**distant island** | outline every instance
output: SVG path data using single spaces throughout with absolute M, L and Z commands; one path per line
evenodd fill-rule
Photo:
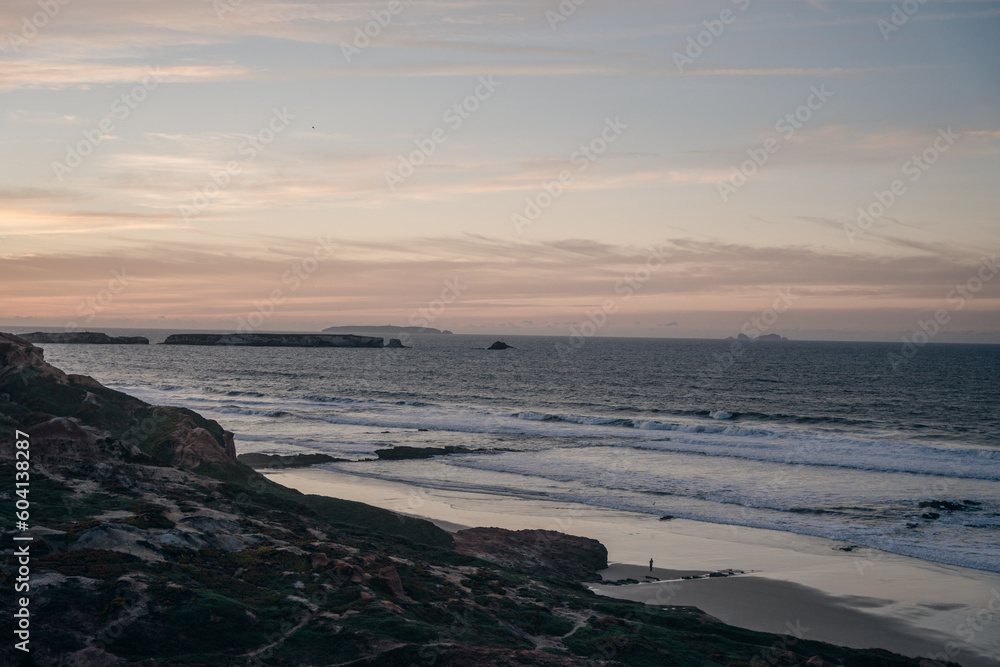
M 385 336 L 400 334 L 436 334 L 453 335 L 451 331 L 425 327 L 402 327 L 390 325 L 376 325 L 372 326 L 339 326 L 327 328 L 322 331 L 325 333 L 344 333 L 386 335 Z
M 136 344 L 145 345 L 150 343 L 146 337 L 111 337 L 104 333 L 90 332 L 59 332 L 53 333 L 35 332 L 26 334 L 20 334 L 20 337 L 32 343 L 47 344 L 116 344 L 120 345 Z
M 290 347 L 326 347 L 349 348 L 384 348 L 383 338 L 347 335 L 294 334 L 266 334 L 244 333 L 220 334 L 191 334 L 174 334 L 167 337 L 163 344 L 169 345 L 216 346 Z
M 736 338 L 728 337 L 724 340 L 731 341 L 735 340 L 738 341 L 789 341 L 788 337 L 783 337 L 777 334 L 765 334 L 752 338 L 741 332 Z

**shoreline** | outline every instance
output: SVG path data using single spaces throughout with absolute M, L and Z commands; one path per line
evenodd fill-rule
M 1000 574 L 939 564 L 867 548 L 839 551 L 847 543 L 765 529 L 720 525 L 680 519 L 663 522 L 650 515 L 558 501 L 428 488 L 313 467 L 305 469 L 262 471 L 270 480 L 303 492 L 352 500 L 429 520 L 451 532 L 467 527 L 490 526 L 511 529 L 544 529 L 598 539 L 609 549 L 609 579 L 645 579 L 650 556 L 654 559 L 654 574 L 663 581 L 619 586 L 593 583 L 590 588 L 599 594 L 669 606 L 694 606 L 728 624 L 787 636 L 787 647 L 802 638 L 857 648 L 883 648 L 907 655 L 948 659 L 972 667 L 997 665 L 1000 648 L 1000 613 L 989 610 L 1000 603 Z M 729 569 L 745 572 L 732 577 L 686 580 L 677 577 Z

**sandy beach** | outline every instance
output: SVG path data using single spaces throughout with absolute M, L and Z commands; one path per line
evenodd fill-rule
M 973 667 L 1000 664 L 1000 574 L 943 565 L 865 548 L 852 549 L 845 543 L 789 533 L 680 520 L 660 521 L 654 516 L 552 501 L 427 488 L 357 476 L 318 468 L 267 472 L 268 478 L 299 491 L 358 501 L 431 520 L 449 531 L 484 525 L 512 529 L 547 529 L 598 539 L 608 548 L 611 567 L 604 573 L 605 581 L 632 578 L 644 583 L 629 585 L 592 585 L 596 593 L 667 606 L 695 606 L 728 624 L 785 635 L 789 646 L 802 638 L 858 648 L 883 648 L 907 655 L 947 659 Z M 682 578 L 727 570 L 743 571 L 735 576 L 692 579 Z M 655 561 L 650 573 L 649 558 Z

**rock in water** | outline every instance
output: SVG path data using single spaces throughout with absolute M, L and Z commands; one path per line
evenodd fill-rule
M 407 346 L 404 345 L 400 339 L 391 339 L 386 346 L 387 348 L 400 349 L 407 349 Z
M 424 459 L 436 456 L 454 454 L 471 453 L 472 450 L 461 446 L 427 447 L 396 446 L 390 449 L 379 449 L 374 451 L 380 460 L 391 460 Z
M 512 347 L 503 342 L 497 341 L 488 348 L 488 350 L 502 350 L 513 349 Z

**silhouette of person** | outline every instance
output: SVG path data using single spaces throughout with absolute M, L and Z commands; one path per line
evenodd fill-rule
M 651 558 L 649 562 L 650 573 L 651 572 L 653 571 L 653 559 Z

